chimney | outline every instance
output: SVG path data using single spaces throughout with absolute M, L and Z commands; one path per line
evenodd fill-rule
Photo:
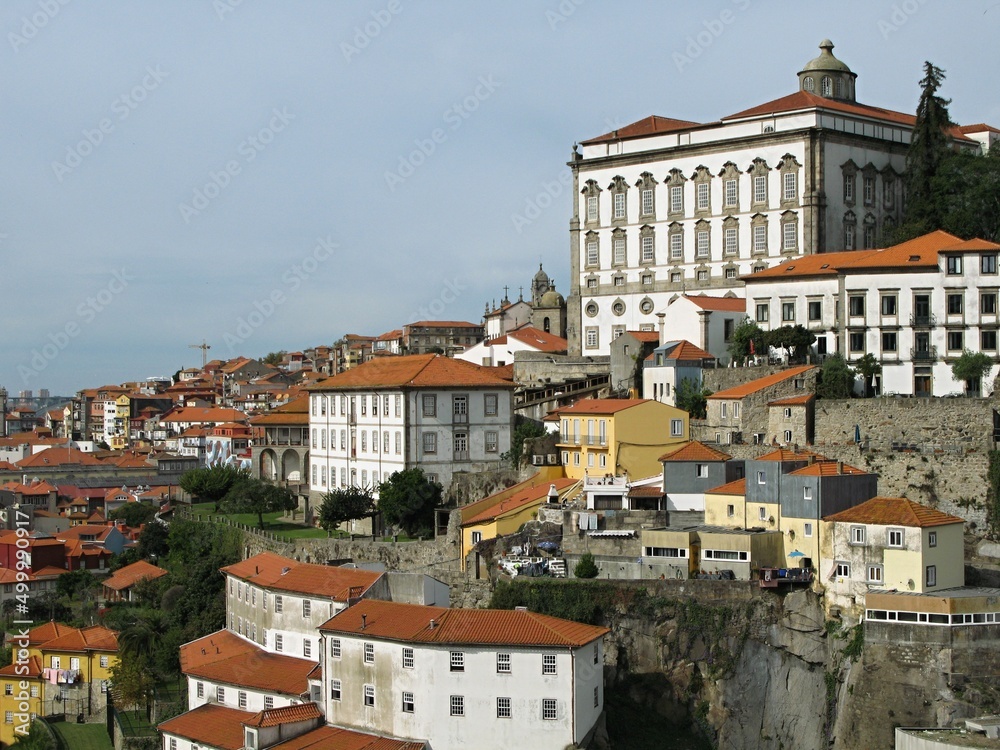
M 366 629 L 366 621 L 367 617 L 366 613 L 361 615 L 362 623 L 361 629 L 364 630 Z
M 430 629 L 432 630 L 436 627 L 437 623 L 434 619 L 431 619 L 429 625 Z
M 547 503 L 558 503 L 559 499 L 558 492 L 554 483 L 551 483 L 547 495 Z
M 836 464 L 836 471 L 837 475 L 839 475 L 843 474 L 843 462 L 838 460 Z
M 815 457 L 812 453 L 807 456 L 807 465 L 811 466 L 814 462 Z
M 665 335 L 664 337 L 665 329 L 665 313 L 656 313 L 658 320 L 659 344 L 657 345 L 662 346 L 665 342 Z

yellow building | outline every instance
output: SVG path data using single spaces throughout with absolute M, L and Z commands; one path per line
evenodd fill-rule
M 705 525 L 743 529 L 747 528 L 746 521 L 746 478 L 741 478 L 705 492 Z
M 15 647 L 15 662 L 0 669 L 0 684 L 2 688 L 0 695 L 0 713 L 3 717 L 3 721 L 0 725 L 0 743 L 5 747 L 9 746 L 18 738 L 26 735 L 34 718 L 42 713 L 41 684 L 42 667 L 39 657 L 29 657 L 18 664 Z
M 4 718 L 0 741 L 7 742 L 7 734 L 17 729 L 17 714 L 24 714 L 20 692 L 28 691 L 29 712 L 42 715 L 58 714 L 92 716 L 106 710 L 106 695 L 111 676 L 110 669 L 117 661 L 118 642 L 116 632 L 102 626 L 74 628 L 53 621 L 32 629 L 25 638 L 7 637 L 13 648 L 13 663 L 0 671 L 0 681 L 5 685 L 0 700 L 0 710 Z M 8 681 L 8 677 L 16 677 L 18 682 Z M 19 674 L 19 670 L 28 671 L 26 675 Z M 13 684 L 9 694 L 7 684 Z
M 462 520 L 462 565 L 465 569 L 466 557 L 479 542 L 507 535 L 515 532 L 525 523 L 533 519 L 538 508 L 549 501 L 554 489 L 554 495 L 560 502 L 579 485 L 579 481 L 567 478 L 555 478 L 550 480 L 540 473 L 531 479 L 477 503 L 477 511 Z
M 120 394 L 116 400 L 114 421 L 112 431 L 104 436 L 112 450 L 122 450 L 128 447 L 130 430 L 131 398 L 125 394 Z
M 689 415 L 681 409 L 658 402 L 644 399 L 584 399 L 569 407 L 557 410 L 552 418 L 560 420 L 560 433 L 557 445 L 562 454 L 562 461 L 567 478 L 582 479 L 585 475 L 598 476 L 627 474 L 632 478 L 643 478 L 663 473 L 659 458 L 669 446 L 689 441 Z

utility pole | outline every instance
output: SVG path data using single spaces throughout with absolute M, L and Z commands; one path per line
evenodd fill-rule
M 203 370 L 207 364 L 207 351 L 212 348 L 203 338 L 203 342 L 201 344 L 189 345 L 189 349 L 190 348 L 202 349 L 203 366 L 202 364 Z

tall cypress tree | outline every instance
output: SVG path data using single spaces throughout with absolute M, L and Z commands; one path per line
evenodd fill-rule
M 934 178 L 942 164 L 950 154 L 948 129 L 952 124 L 948 110 L 949 101 L 938 94 L 945 77 L 944 71 L 929 62 L 924 63 L 924 78 L 920 81 L 921 91 L 911 143 L 907 154 L 905 227 L 901 227 L 901 235 L 914 236 L 938 229 L 943 225 L 939 201 L 935 200 Z

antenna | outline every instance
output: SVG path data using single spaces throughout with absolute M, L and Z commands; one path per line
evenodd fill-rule
M 201 344 L 189 345 L 189 349 L 190 348 L 202 349 L 203 366 L 202 364 L 203 370 L 207 364 L 207 351 L 212 348 L 203 338 L 203 342 Z

